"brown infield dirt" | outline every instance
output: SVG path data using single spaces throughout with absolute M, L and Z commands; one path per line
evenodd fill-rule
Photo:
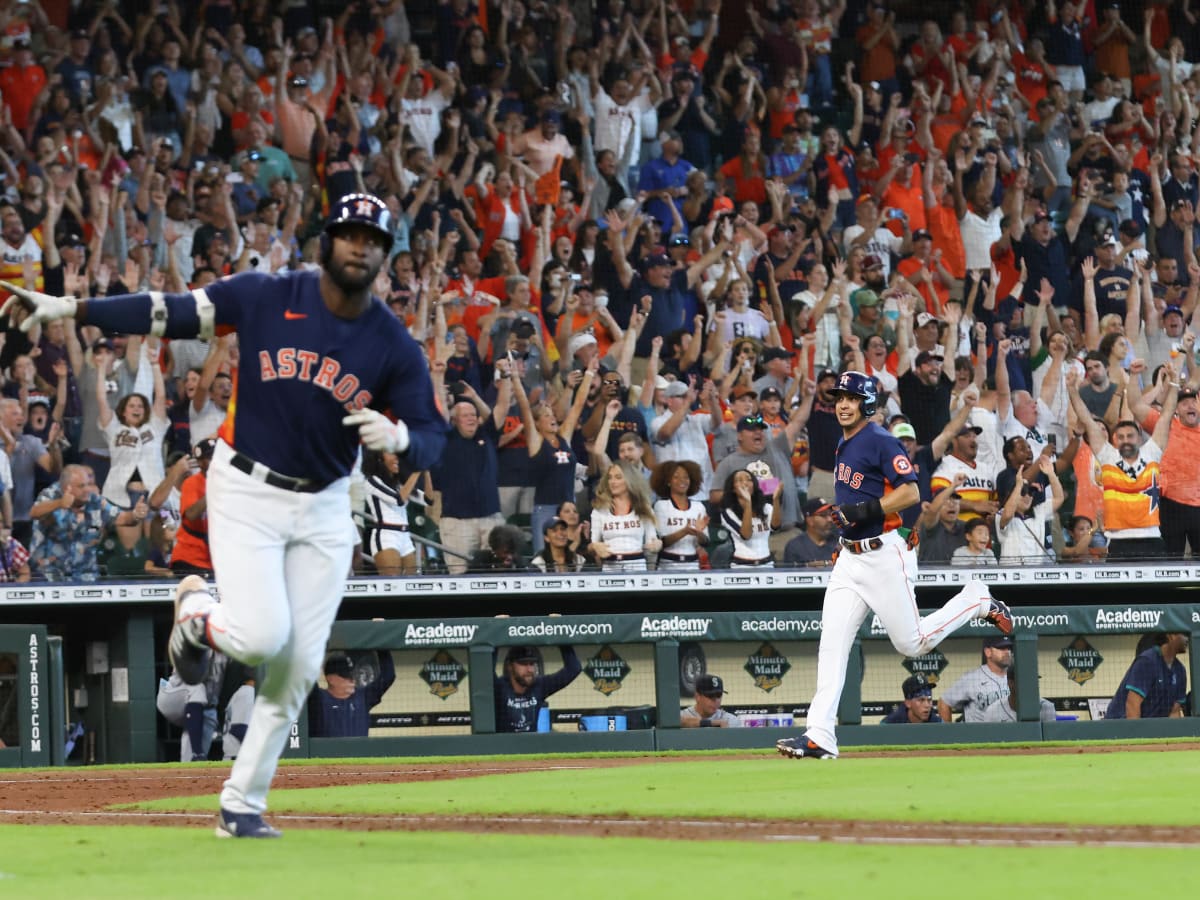
M 1200 827 L 1034 825 L 986 823 L 929 823 L 847 820 L 791 820 L 740 818 L 663 818 L 620 816 L 513 815 L 509 816 L 290 814 L 268 814 L 276 827 L 374 831 L 445 831 L 506 834 L 603 836 L 679 840 L 725 840 L 943 845 L 1153 847 L 1200 846 Z M 181 767 L 102 769 L 69 768 L 38 772 L 0 771 L 0 824 L 142 825 L 211 826 L 215 815 L 190 812 L 114 811 L 111 805 L 207 794 L 215 798 L 226 775 L 226 769 Z M 274 788 L 306 788 L 447 780 L 524 772 L 671 763 L 696 760 L 694 756 L 662 756 L 621 758 L 566 757 L 552 760 L 542 759 L 397 765 L 284 765 L 273 782 Z M 1168 752 L 1200 749 L 1200 742 L 1156 746 L 1078 747 L 905 751 L 929 756 L 1122 752 Z M 839 763 L 852 765 L 855 758 L 884 758 L 901 755 L 895 752 L 854 752 Z M 779 766 L 825 764 L 780 759 Z M 748 754 L 727 759 L 756 759 L 762 756 Z

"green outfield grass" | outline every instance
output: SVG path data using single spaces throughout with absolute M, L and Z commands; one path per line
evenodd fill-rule
M 1200 770 L 1200 750 L 1166 753 L 1130 753 L 868 758 L 848 756 L 836 761 L 794 761 L 772 756 L 759 759 L 703 759 L 655 764 L 503 774 L 451 781 L 360 785 L 327 789 L 274 790 L 270 796 L 273 811 L 302 813 L 617 814 L 668 816 L 729 816 L 822 819 L 839 818 L 971 822 L 1200 825 L 1200 807 L 1190 802 L 1169 802 L 1172 791 L 1185 790 Z M 211 809 L 213 798 L 195 797 L 140 804 L 136 808 L 167 810 Z
M 70 898 L 273 898 L 382 897 L 507 900 L 537 900 L 550 897 L 577 900 L 704 900 L 733 897 L 806 898 L 973 898 L 1082 896 L 1095 897 L 1137 896 L 1146 890 L 1149 873 L 1169 872 L 1170 894 L 1183 897 L 1200 886 L 1189 850 L 1023 849 L 770 844 L 475 835 L 290 831 L 279 841 L 219 841 L 206 829 L 121 827 L 115 828 L 0 826 L 0 895 L 32 900 Z

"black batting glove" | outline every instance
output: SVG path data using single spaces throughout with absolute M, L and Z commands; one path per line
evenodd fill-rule
M 834 507 L 834 516 L 841 526 L 845 527 L 851 525 L 860 524 L 883 520 L 884 514 L 880 502 L 877 498 L 851 505 Z

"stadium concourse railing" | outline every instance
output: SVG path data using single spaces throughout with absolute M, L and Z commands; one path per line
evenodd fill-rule
M 626 574 L 496 574 L 349 579 L 330 646 L 342 649 L 454 649 L 469 656 L 469 672 L 493 672 L 496 649 L 517 644 L 555 646 L 573 642 L 571 635 L 603 633 L 606 643 L 654 645 L 655 727 L 614 733 L 495 734 L 491 677 L 469 678 L 471 734 L 335 739 L 309 738 L 304 717 L 297 723 L 287 753 L 292 756 L 365 756 L 616 750 L 651 750 L 762 746 L 795 729 L 680 729 L 680 642 L 815 641 L 819 638 L 820 603 L 829 570 L 779 569 Z M 0 766 L 163 761 L 166 757 L 154 702 L 159 678 L 168 674 L 163 650 L 171 619 L 173 583 L 150 581 L 83 584 L 26 583 L 0 586 L 0 738 L 9 730 Z M 1043 635 L 1119 634 L 1180 630 L 1200 640 L 1200 611 L 1193 598 L 1200 576 L 1200 564 L 1156 562 L 1139 565 L 1093 565 L 975 570 L 926 568 L 920 574 L 923 605 L 934 607 L 971 577 L 983 577 L 1018 613 L 1018 723 L 1003 725 L 905 726 L 884 729 L 861 725 L 861 668 L 854 655 L 840 712 L 842 744 L 979 742 L 1185 736 L 1200 736 L 1196 703 L 1189 718 L 1133 722 L 1038 722 L 1037 640 Z M 869 616 L 859 640 L 886 642 L 886 632 Z M 984 622 L 972 621 L 954 636 L 979 638 L 995 632 Z M 1200 678 L 1200 659 L 1193 653 L 1184 659 L 1192 685 Z

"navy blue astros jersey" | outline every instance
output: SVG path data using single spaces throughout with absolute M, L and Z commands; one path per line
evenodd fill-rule
M 219 435 L 236 450 L 282 474 L 329 483 L 350 473 L 359 448 L 358 429 L 341 424 L 345 414 L 360 408 L 389 409 L 408 426 L 411 443 L 406 456 L 414 471 L 427 468 L 437 461 L 445 441 L 446 425 L 435 405 L 431 378 L 421 348 L 379 298 L 373 298 L 367 311 L 356 319 L 342 319 L 328 310 L 319 291 L 319 272 L 304 271 L 272 275 L 245 273 L 210 284 L 204 290 L 214 307 L 216 325 L 231 327 L 238 333 L 239 357 L 231 403 Z
M 844 438 L 839 442 L 835 459 L 835 498 L 838 506 L 848 506 L 873 499 L 881 499 L 901 484 L 917 481 L 915 471 L 900 441 L 874 422 L 869 422 L 861 430 L 848 440 Z M 880 533 L 878 523 L 870 522 L 847 526 L 843 532 L 846 538 L 854 540 L 875 536 Z M 886 517 L 883 530 L 888 531 L 901 526 L 900 515 L 892 514 Z

